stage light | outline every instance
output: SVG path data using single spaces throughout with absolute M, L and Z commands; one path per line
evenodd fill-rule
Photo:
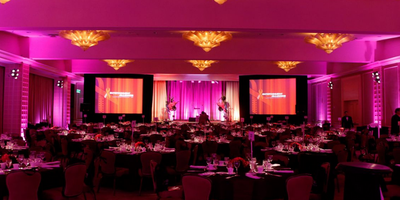
M 63 88 L 63 80 L 58 80 L 57 83 L 57 87 Z
M 333 87 L 333 84 L 331 80 L 328 84 L 328 86 L 332 91 Z
M 180 81 L 181 84 L 183 81 Z
M 14 77 L 14 79 L 18 79 L 19 75 L 19 69 L 12 69 L 11 72 L 11 77 Z
M 198 81 L 198 83 L 201 83 L 201 81 Z
M 194 83 L 193 79 L 191 82 L 192 83 Z
M 376 72 L 372 72 L 372 77 L 376 83 L 377 82 L 379 85 L 381 82 L 380 73 L 377 71 Z
M 212 81 L 210 82 L 213 84 L 216 82 Z

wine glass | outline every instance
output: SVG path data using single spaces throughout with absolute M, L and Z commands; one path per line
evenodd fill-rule
M 240 161 L 235 161 L 234 164 L 235 170 L 236 168 L 236 172 L 238 175 L 238 169 L 240 166 Z
M 207 165 L 210 165 L 212 162 L 212 157 L 206 157 L 206 161 Z

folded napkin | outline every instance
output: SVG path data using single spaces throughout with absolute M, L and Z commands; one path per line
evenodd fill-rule
M 60 164 L 60 161 L 51 161 L 53 162 L 48 162 L 42 164 L 48 165 L 59 164 Z
M 206 166 L 202 166 L 190 165 L 190 168 L 195 169 L 205 169 L 208 167 Z
M 320 152 L 323 153 L 333 153 L 332 149 L 320 149 Z
M 215 175 L 215 172 L 203 172 L 205 173 L 201 173 L 198 175 L 203 176 L 210 176 Z
M 254 175 L 256 174 L 250 173 L 246 173 L 246 177 L 248 177 L 254 179 L 260 179 L 261 177 Z
M 272 172 L 279 173 L 294 173 L 294 171 L 292 170 L 275 170 Z

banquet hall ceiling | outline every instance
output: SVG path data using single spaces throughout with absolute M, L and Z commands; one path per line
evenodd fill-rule
M 355 0 L 322 1 L 318 0 L 295 0 L 277 1 L 255 0 L 229 0 L 221 6 L 212 0 L 182 0 L 160 1 L 126 0 L 115 1 L 97 0 L 88 0 L 84 1 L 72 0 L 49 1 L 45 0 L 13 0 L 0 6 L 0 31 L 23 38 L 29 38 L 26 52 L 23 56 L 51 66 L 60 68 L 59 62 L 63 61 L 62 69 L 76 74 L 93 73 L 132 73 L 155 74 L 166 79 L 181 74 L 234 74 L 296 74 L 316 77 L 374 62 L 385 55 L 377 54 L 385 41 L 397 41 L 400 36 L 400 26 L 393 26 L 400 23 L 398 15 L 399 1 Z M 219 47 L 214 48 L 209 52 L 205 52 L 191 42 L 182 38 L 182 33 L 189 30 L 223 30 L 232 33 L 233 39 L 222 43 Z M 85 51 L 70 44 L 70 41 L 58 36 L 59 30 L 107 30 L 112 37 Z M 344 44 L 332 53 L 328 54 L 312 45 L 304 42 L 304 36 L 319 32 L 348 33 L 355 35 L 355 40 Z M 199 71 L 186 61 L 193 59 L 210 59 L 220 61 L 204 71 Z M 107 65 L 102 59 L 130 59 L 135 61 L 116 71 Z M 287 73 L 275 66 L 274 61 L 302 61 L 297 67 Z

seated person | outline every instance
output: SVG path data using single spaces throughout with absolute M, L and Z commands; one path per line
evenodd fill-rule
M 200 114 L 199 119 L 199 124 L 205 125 L 207 122 L 210 123 L 209 117 L 204 111 Z

